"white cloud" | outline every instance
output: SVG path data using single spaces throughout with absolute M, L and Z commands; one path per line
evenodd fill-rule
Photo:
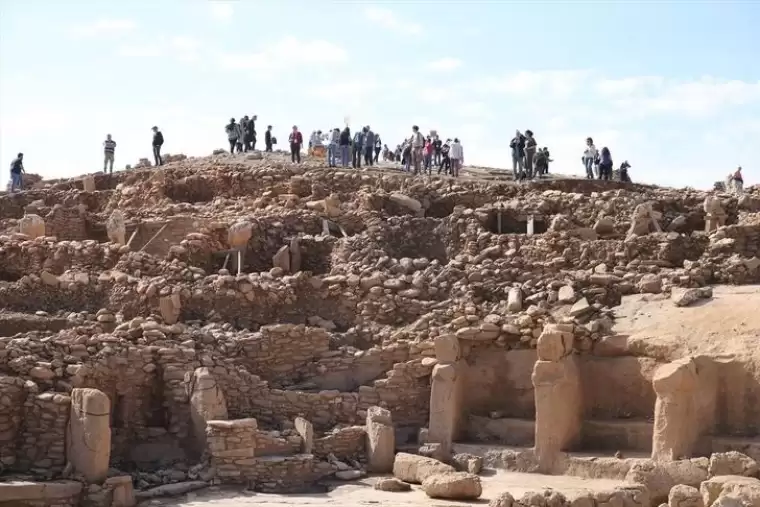
M 389 30 L 410 35 L 420 35 L 423 30 L 422 26 L 418 23 L 399 19 L 394 12 L 388 9 L 374 6 L 365 7 L 364 14 L 369 20 Z
M 121 36 L 132 31 L 136 28 L 136 23 L 130 19 L 119 19 L 103 18 L 89 23 L 72 26 L 68 29 L 69 35 L 75 38 L 90 38 L 111 36 L 116 37 Z
M 164 55 L 161 47 L 155 44 L 124 44 L 119 47 L 118 52 L 120 56 L 131 58 L 154 58 Z
M 209 2 L 210 11 L 212 18 L 217 20 L 226 22 L 231 20 L 234 14 L 234 8 L 232 3 L 227 1 L 219 0 L 213 0 Z
M 346 62 L 348 55 L 344 48 L 323 40 L 308 40 L 302 41 L 293 37 L 286 37 L 278 43 L 268 46 L 258 53 L 224 53 L 219 56 L 219 63 L 224 68 L 234 70 L 247 70 L 259 72 L 272 73 L 307 66 L 337 65 Z
M 462 66 L 463 62 L 456 58 L 450 57 L 446 57 L 429 63 L 426 67 L 430 70 L 440 72 L 447 72 L 452 71 Z
M 438 87 L 428 87 L 420 90 L 420 98 L 424 101 L 430 103 L 440 103 L 452 99 L 455 93 L 450 89 Z

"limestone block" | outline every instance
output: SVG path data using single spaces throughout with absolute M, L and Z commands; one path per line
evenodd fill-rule
M 572 352 L 573 348 L 573 342 L 574 338 L 572 333 L 564 332 L 561 331 L 551 324 L 547 324 L 544 328 L 537 341 L 537 351 L 539 359 L 549 361 L 558 361 Z
M 164 296 L 159 299 L 159 311 L 165 323 L 171 325 L 176 323 L 179 318 L 181 310 L 181 300 L 179 292 L 168 296 Z
M 428 497 L 461 500 L 473 500 L 479 498 L 482 493 L 482 487 L 480 479 L 477 475 L 465 472 L 455 472 L 446 474 L 435 474 L 427 477 L 422 483 L 422 488 Z
M 572 286 L 566 285 L 559 289 L 558 294 L 558 302 L 562 304 L 574 304 L 576 297 L 576 293 Z
M 228 230 L 228 243 L 231 248 L 240 248 L 245 246 L 252 236 L 253 225 L 249 222 L 245 221 L 234 223 Z
M 227 420 L 228 414 L 226 400 L 213 375 L 207 367 L 196 368 L 192 375 L 186 373 L 187 381 L 187 388 L 190 400 L 191 423 L 196 444 L 195 448 L 197 452 L 202 452 L 206 444 L 206 429 L 207 421 L 214 420 Z
M 755 460 L 744 454 L 734 451 L 730 451 L 723 453 L 713 453 L 710 458 L 708 472 L 710 477 L 730 475 L 753 477 L 757 476 L 758 472 L 758 465 Z
M 280 248 L 276 254 L 272 258 L 273 263 L 273 267 L 278 267 L 282 269 L 285 273 L 289 273 L 291 271 L 290 254 L 289 246 L 285 245 Z
M 19 232 L 33 238 L 45 236 L 45 222 L 43 218 L 35 214 L 28 214 L 19 220 Z
M 671 461 L 690 456 L 699 436 L 698 409 L 694 398 L 698 382 L 695 363 L 687 358 L 660 366 L 655 373 L 652 381 L 654 390 L 657 395 L 655 404 L 652 459 L 656 461 Z
M 605 216 L 598 219 L 593 228 L 596 233 L 601 235 L 606 234 L 610 234 L 614 233 L 614 220 L 610 217 Z
M 128 475 L 124 476 L 118 476 L 107 478 L 103 486 L 112 489 L 112 498 L 111 507 L 134 507 L 136 504 L 136 500 L 131 476 Z
M 705 507 L 702 497 L 698 489 L 692 486 L 680 484 L 671 489 L 668 496 L 668 507 Z
M 394 460 L 393 469 L 393 475 L 397 478 L 409 483 L 420 484 L 428 477 L 432 475 L 444 473 L 454 473 L 455 469 L 451 466 L 431 458 L 405 453 L 397 453 Z
M 302 453 L 307 454 L 311 454 L 313 449 L 314 431 L 312 423 L 301 417 L 296 417 L 294 424 L 296 430 L 302 438 Z
M 324 211 L 330 218 L 340 216 L 341 212 L 340 205 L 340 201 L 337 195 L 333 193 L 328 196 L 324 199 L 323 204 Z
M 660 463 L 647 460 L 641 460 L 633 464 L 625 476 L 625 482 L 641 484 L 647 488 L 653 505 L 657 505 L 661 502 L 666 502 L 670 489 L 679 484 L 683 484 L 696 487 L 707 479 L 707 458 L 694 459 Z
M 565 357 L 558 362 L 538 360 L 535 364 L 532 375 L 536 410 L 535 433 L 535 451 L 542 473 L 550 473 L 562 451 L 569 450 L 576 445 L 580 437 L 583 408 L 579 370 L 573 355 Z
M 446 363 L 458 361 L 461 357 L 461 352 L 459 342 L 459 340 L 456 335 L 451 334 L 437 336 L 434 341 L 435 347 L 435 354 L 439 362 Z
M 83 475 L 88 482 L 100 484 L 105 480 L 108 474 L 111 446 L 111 435 L 110 422 L 111 404 L 107 395 L 97 389 L 85 388 L 74 388 L 71 393 L 71 411 L 68 426 L 68 436 L 66 440 L 66 453 L 68 462 L 72 465 L 74 471 Z
M 489 503 L 489 507 L 512 507 L 515 502 L 515 500 L 512 494 L 508 492 L 504 492 L 491 499 Z M 593 506 L 593 500 L 591 504 Z
M 410 197 L 406 195 L 396 192 L 391 194 L 389 198 L 391 201 L 404 207 L 415 213 L 419 213 L 422 208 L 421 203 L 417 200 Z
M 376 473 L 389 473 L 393 470 L 395 454 L 395 430 L 392 423 L 391 414 L 389 410 L 376 406 L 368 407 L 366 419 L 366 448 L 368 463 L 368 471 Z
M 93 176 L 85 176 L 82 180 L 83 188 L 85 192 L 94 192 L 96 189 L 95 180 Z
M 466 453 L 457 453 L 452 458 L 452 465 L 459 471 L 463 471 L 475 474 L 479 474 L 482 468 L 483 461 L 482 457 Z
M 126 232 L 125 219 L 123 213 L 118 209 L 113 211 L 106 222 L 107 234 L 110 242 L 122 245 L 126 245 Z
M 374 489 L 382 491 L 393 492 L 402 492 L 411 491 L 411 485 L 396 478 L 379 478 L 374 485 Z
M 523 306 L 522 299 L 522 292 L 520 288 L 513 287 L 509 290 L 507 300 L 507 310 L 511 312 L 517 312 L 521 311 Z
M 760 479 L 738 476 L 728 475 L 726 476 L 716 476 L 704 481 L 700 485 L 700 491 L 705 507 L 714 506 L 719 497 L 731 496 L 737 498 L 743 497 L 746 498 L 757 497 L 758 503 L 750 503 L 746 505 L 760 505 Z

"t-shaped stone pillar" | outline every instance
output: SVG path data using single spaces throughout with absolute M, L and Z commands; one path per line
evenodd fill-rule
M 537 342 L 538 359 L 535 364 L 532 376 L 536 408 L 535 435 L 535 451 L 541 473 L 551 473 L 562 451 L 570 450 L 580 439 L 583 408 L 580 375 L 573 351 L 573 340 L 572 327 L 549 323 L 544 329 Z
M 208 420 L 225 420 L 229 417 L 225 398 L 214 377 L 206 367 L 196 368 L 192 375 L 189 372 L 185 374 L 186 386 L 190 401 L 190 408 L 192 427 L 192 433 L 195 439 L 195 450 L 200 455 L 206 446 L 206 428 Z
M 698 409 L 695 397 L 697 393 L 698 381 L 696 366 L 692 359 L 682 359 L 660 366 L 656 371 L 652 381 L 657 398 L 655 403 L 652 454 L 652 459 L 656 461 L 673 461 L 691 456 L 699 437 L 700 429 Z
M 71 407 L 66 444 L 66 453 L 68 462 L 72 465 L 75 472 L 82 474 L 89 483 L 102 483 L 106 478 L 108 474 L 111 446 L 111 433 L 110 424 L 111 404 L 107 395 L 97 389 L 85 388 L 73 388 L 71 395 Z
M 438 364 L 433 368 L 430 401 L 430 413 L 428 439 L 429 443 L 439 443 L 446 452 L 450 451 L 453 441 L 458 437 L 462 427 L 464 375 L 466 366 L 461 358 L 461 353 L 458 338 L 452 334 L 439 336 L 435 340 L 435 348 Z

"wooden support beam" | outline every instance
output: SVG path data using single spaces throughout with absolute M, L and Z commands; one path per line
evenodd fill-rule
M 146 248 L 167 228 L 169 224 L 167 222 L 157 233 L 153 235 L 139 251 L 143 251 Z

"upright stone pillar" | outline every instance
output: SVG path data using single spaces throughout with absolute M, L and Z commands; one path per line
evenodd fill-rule
M 395 431 L 392 422 L 390 410 L 375 406 L 371 406 L 367 411 L 366 424 L 366 431 L 367 437 L 366 444 L 366 448 L 368 460 L 368 471 L 376 473 L 392 473 L 395 456 Z
M 232 268 L 235 273 L 242 270 L 241 264 L 246 252 L 248 242 L 252 236 L 253 227 L 251 223 L 246 221 L 243 221 L 234 223 L 228 230 L 228 243 L 231 249 L 234 250 L 231 254 Z
M 88 482 L 100 484 L 107 478 L 110 460 L 111 442 L 110 416 L 111 412 L 111 404 L 107 395 L 97 389 L 85 388 L 73 388 L 71 395 L 71 408 L 66 445 L 66 453 L 68 462 L 72 465 L 74 472 L 82 474 Z
M 46 227 L 44 219 L 38 215 L 34 214 L 28 214 L 19 220 L 19 232 L 28 236 L 33 239 L 38 237 L 45 236 L 46 231 Z
M 717 197 L 711 196 L 707 196 L 703 204 L 703 208 L 705 212 L 705 232 L 710 233 L 725 225 L 727 216 L 721 202 Z
M 178 322 L 181 311 L 181 298 L 179 293 L 175 293 L 168 296 L 164 296 L 159 299 L 159 311 L 166 324 L 171 325 Z
M 206 428 L 208 420 L 226 420 L 228 416 L 225 398 L 214 377 L 206 367 L 196 368 L 192 375 L 186 373 L 188 396 L 189 394 L 192 429 L 192 434 L 195 440 L 195 449 L 200 455 L 206 447 Z
M 122 245 L 126 245 L 126 232 L 125 219 L 123 213 L 117 209 L 110 215 L 106 223 L 107 233 L 109 241 Z
M 93 192 L 97 189 L 96 188 L 95 180 L 93 176 L 85 176 L 82 180 L 83 186 L 83 190 L 86 192 Z
M 690 359 L 680 359 L 659 367 L 652 380 L 654 390 L 657 396 L 655 405 L 652 453 L 652 460 L 663 462 L 672 461 L 691 456 L 700 436 L 699 409 L 696 399 L 698 392 L 698 382 L 696 364 Z
M 544 329 L 538 340 L 537 349 L 539 359 L 535 363 L 532 378 L 534 389 L 536 411 L 535 430 L 535 451 L 541 473 L 552 473 L 558 459 L 563 451 L 569 450 L 579 442 L 583 411 L 582 392 L 579 372 L 575 357 L 572 353 L 573 339 L 571 328 L 560 325 L 548 324 Z
M 435 341 L 436 356 L 439 362 L 433 369 L 430 402 L 430 416 L 428 428 L 428 442 L 433 443 L 439 443 L 445 452 L 450 451 L 452 443 L 459 435 L 462 428 L 463 412 L 463 392 L 466 366 L 461 358 L 461 352 L 458 339 L 454 334 L 438 336 Z

